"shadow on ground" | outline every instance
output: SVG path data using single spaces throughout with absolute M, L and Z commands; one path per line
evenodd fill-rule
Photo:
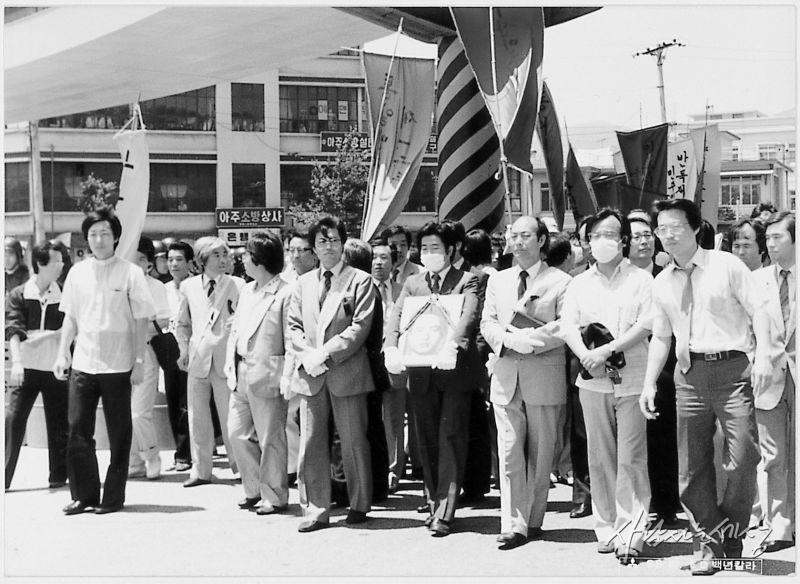
M 121 512 L 144 513 L 162 513 L 171 514 L 202 511 L 206 511 L 206 507 L 194 506 L 166 505 L 147 504 L 134 504 L 130 505 L 126 505 Z

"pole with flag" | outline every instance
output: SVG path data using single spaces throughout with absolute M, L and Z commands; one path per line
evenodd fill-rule
M 543 81 L 540 108 L 538 116 L 537 131 L 544 155 L 547 172 L 551 203 L 558 229 L 562 231 L 565 215 L 564 182 L 564 161 L 561 135 L 552 97 L 547 84 Z
M 435 101 L 435 62 L 431 59 L 421 59 L 379 55 L 366 52 L 362 54 L 366 81 L 367 97 L 373 140 L 368 186 L 361 237 L 368 240 L 392 223 L 400 214 L 407 202 L 418 173 L 430 137 Z
M 122 233 L 115 253 L 124 259 L 133 260 L 144 225 L 146 216 L 149 196 L 150 170 L 149 165 L 149 150 L 146 137 L 146 130 L 139 105 L 136 102 L 132 118 L 115 135 L 113 139 L 120 151 L 123 167 L 119 189 L 119 196 L 115 211 L 122 226 Z
M 571 199 L 574 219 L 576 224 L 579 223 L 581 218 L 595 214 L 598 209 L 597 201 L 591 187 L 587 182 L 582 172 L 575 155 L 572 145 L 569 143 L 569 148 L 566 167 L 565 179 L 565 183 L 567 194 Z
M 510 194 L 508 183 L 508 164 L 531 175 L 533 170 L 530 155 L 541 95 L 541 68 L 543 56 L 544 17 L 542 8 L 503 8 L 489 7 L 487 12 L 485 8 L 454 7 L 450 10 L 467 58 L 492 119 L 500 142 L 500 170 L 503 180 L 508 218 L 511 222 Z M 489 29 L 488 39 L 484 32 Z

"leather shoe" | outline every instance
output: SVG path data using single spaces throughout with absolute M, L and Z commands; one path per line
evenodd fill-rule
M 430 512 L 430 505 L 426 503 L 418 507 L 417 507 L 416 511 L 419 513 L 425 513 L 429 514 Z
M 64 507 L 62 510 L 65 515 L 73 515 L 83 513 L 88 511 L 96 505 L 76 500 L 74 500 Z
M 256 507 L 261 500 L 261 496 L 250 498 L 244 498 L 238 502 L 238 507 L 241 509 L 250 509 Z
M 198 478 L 191 478 L 183 483 L 183 487 L 187 488 L 199 486 L 204 485 L 211 484 L 211 481 L 209 480 Z
M 700 559 L 702 560 L 692 561 L 690 568 L 692 576 L 699 575 L 712 575 L 718 570 L 712 565 L 712 560 L 708 559 Z
M 288 509 L 288 505 L 275 506 L 265 503 L 258 507 L 256 514 L 261 516 L 281 513 L 286 511 Z
M 434 519 L 431 523 L 429 528 L 433 537 L 442 537 L 446 536 L 450 534 L 450 525 L 447 521 L 439 519 Z
M 95 508 L 94 513 L 98 515 L 108 514 L 113 513 L 119 511 L 123 509 L 123 504 L 119 504 L 110 506 L 102 506 Z
M 176 462 L 174 466 L 174 470 L 177 472 L 184 472 L 190 470 L 192 466 L 191 463 L 183 462 Z
M 63 487 L 67 484 L 66 480 L 62 481 L 54 481 L 50 482 L 48 488 L 51 489 L 57 489 Z
M 307 520 L 302 522 L 301 522 L 298 528 L 298 532 L 304 533 L 316 531 L 325 528 L 329 526 L 329 521 Z
M 794 542 L 789 540 L 770 540 L 764 544 L 763 548 L 762 548 L 765 553 L 770 553 L 775 552 L 792 547 L 794 544 Z
M 582 502 L 571 509 L 569 516 L 571 518 L 580 518 L 588 516 L 592 514 L 591 506 L 586 505 L 586 503 Z
M 504 550 L 510 550 L 521 546 L 525 544 L 528 540 L 524 535 L 514 532 L 509 533 L 511 534 L 501 534 L 509 537 L 504 541 L 503 541 L 499 547 L 499 549 Z
M 359 511 L 350 509 L 352 510 L 349 510 L 344 523 L 351 525 L 356 524 L 360 524 L 366 522 L 368 519 L 366 512 Z
M 544 533 L 541 527 L 533 527 L 528 529 L 527 535 L 528 539 L 535 540 L 543 538 Z

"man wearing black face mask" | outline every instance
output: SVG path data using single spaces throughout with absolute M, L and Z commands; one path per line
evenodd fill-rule
M 452 226 L 442 223 L 428 222 L 417 235 L 421 260 L 427 271 L 408 278 L 392 311 L 387 329 L 384 354 L 387 370 L 396 375 L 405 369 L 398 348 L 400 333 L 400 319 L 406 298 L 416 296 L 428 297 L 432 294 L 464 294 L 461 316 L 455 326 L 452 339 L 435 358 L 435 367 L 412 367 L 408 368 L 409 394 L 423 470 L 425 493 L 431 514 L 425 523 L 435 537 L 449 535 L 463 478 L 467 452 L 470 399 L 475 384 L 470 379 L 472 372 L 470 361 L 476 359 L 475 336 L 478 320 L 477 277 L 452 267 L 449 261 L 457 238 Z

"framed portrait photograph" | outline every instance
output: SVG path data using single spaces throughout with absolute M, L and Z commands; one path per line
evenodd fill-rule
M 400 321 L 399 349 L 406 367 L 431 367 L 437 356 L 453 337 L 455 323 L 459 321 L 465 297 L 459 294 L 427 297 L 407 297 L 404 303 Z

